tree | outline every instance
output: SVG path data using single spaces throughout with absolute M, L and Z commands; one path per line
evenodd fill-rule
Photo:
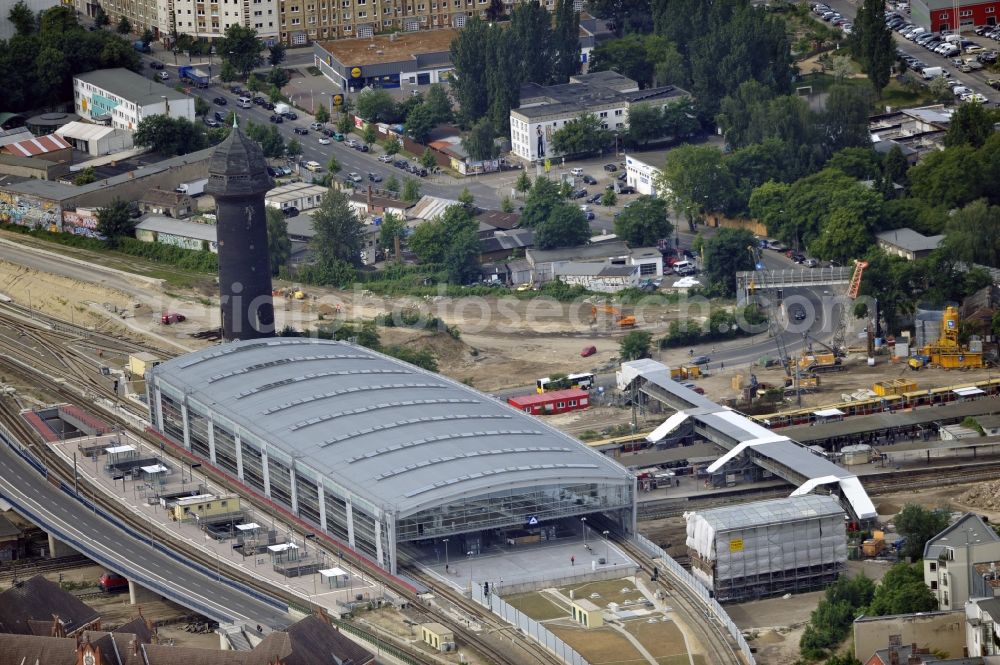
M 278 86 L 271 84 L 268 89 L 267 93 L 270 101 L 275 104 L 285 99 L 281 91 Z
M 754 260 L 747 248 L 757 244 L 753 234 L 744 229 L 721 228 L 719 232 L 705 243 L 704 253 L 705 281 L 709 292 L 716 295 L 731 297 L 735 294 L 735 272 L 754 269 Z
M 877 97 L 881 97 L 881 93 L 889 81 L 895 53 L 891 29 L 885 24 L 885 5 L 883 0 L 864 0 L 857 11 L 849 43 L 853 55 L 868 76 Z
M 258 92 L 263 89 L 263 83 L 256 73 L 251 73 L 247 81 L 247 89 L 253 92 Z M 225 62 L 229 62 L 228 60 Z
M 651 141 L 662 137 L 664 131 L 663 114 L 659 108 L 650 104 L 638 104 L 629 109 L 629 127 L 625 136 L 626 146 L 639 146 L 644 145 Z
M 513 4 L 509 28 L 505 31 L 510 35 L 515 53 L 522 54 L 517 63 L 518 68 L 516 79 L 520 82 L 530 82 L 544 85 L 549 83 L 551 75 L 552 53 L 552 42 L 551 37 L 552 27 L 551 14 L 538 2 L 533 0 Z
M 81 186 L 95 182 L 97 179 L 95 171 L 93 167 L 88 166 L 79 172 L 79 174 L 74 178 L 73 183 L 76 186 Z
M 385 182 L 385 189 L 390 192 L 397 193 L 400 189 L 400 183 L 395 174 L 390 174 L 389 178 Z
M 398 138 L 394 137 L 390 137 L 384 141 L 383 146 L 384 146 L 385 154 L 390 155 L 395 155 L 401 150 L 402 146 Z
M 946 147 L 961 145 L 970 145 L 976 148 L 982 147 L 993 133 L 995 123 L 1000 122 L 1000 113 L 988 108 L 981 104 L 973 102 L 961 104 L 952 115 L 944 142 Z
M 603 149 L 608 143 L 610 138 L 609 132 L 602 127 L 600 119 L 592 114 L 586 113 L 577 118 L 568 121 L 560 128 L 553 133 L 551 141 L 552 149 L 558 154 L 570 156 L 581 156 L 596 153 Z
M 642 196 L 629 207 L 623 210 L 614 221 L 615 234 L 624 240 L 633 248 L 640 247 L 656 246 L 657 241 L 670 237 L 673 227 L 668 218 L 668 208 L 665 200 L 646 196 Z
M 95 14 L 95 27 L 102 28 L 110 24 L 110 19 L 102 7 L 101 9 L 99 6 Z
M 494 22 L 498 21 L 504 16 L 505 8 L 502 0 L 490 0 L 490 3 L 486 10 L 486 16 L 489 21 Z
M 369 122 L 390 122 L 396 114 L 396 104 L 392 97 L 387 91 L 379 89 L 366 89 L 357 98 L 357 115 Z
M 462 144 L 472 160 L 479 161 L 495 158 L 499 152 L 495 142 L 496 132 L 492 123 L 487 119 L 483 118 L 476 122 L 462 139 Z
M 405 238 L 407 229 L 405 219 L 390 212 L 383 215 L 383 219 L 380 227 L 380 233 L 379 242 L 384 251 L 389 252 L 390 250 L 398 261 L 400 254 L 397 242 Z
M 915 560 L 922 557 L 926 542 L 946 528 L 949 523 L 948 513 L 944 510 L 930 510 L 915 504 L 906 504 L 894 520 L 897 532 L 906 538 L 906 542 L 900 554 L 903 557 L 909 557 Z
M 269 51 L 268 60 L 270 65 L 275 68 L 283 62 L 286 56 L 286 46 L 281 42 L 276 42 L 275 44 L 269 47 Z
M 629 361 L 641 359 L 650 357 L 652 337 L 650 332 L 633 330 L 626 334 L 622 339 L 620 343 L 620 356 L 622 360 Z
M 272 275 L 277 277 L 281 268 L 287 265 L 291 252 L 291 244 L 287 232 L 287 220 L 281 210 L 271 207 L 267 207 L 266 212 L 268 239 L 268 246 Z
M 221 56 L 224 62 L 229 62 L 243 77 L 247 77 L 251 71 L 262 65 L 263 59 L 261 52 L 264 46 L 257 36 L 256 30 L 246 27 L 239 23 L 233 23 L 226 31 L 224 36 L 216 42 L 216 50 Z
M 877 587 L 865 614 L 872 616 L 881 616 L 911 614 L 936 610 L 939 602 L 924 581 L 922 565 L 900 562 L 890 568 Z
M 423 104 L 430 112 L 435 124 L 450 123 L 453 119 L 453 114 L 451 101 L 446 90 L 443 85 L 436 83 L 430 86 L 425 96 Z
M 182 155 L 207 147 L 207 140 L 202 128 L 183 118 L 170 118 L 164 115 L 156 115 L 143 118 L 139 123 L 132 139 L 136 145 L 147 147 L 160 154 L 166 156 Z
M 155 36 L 151 29 L 145 28 L 141 35 L 141 40 L 144 46 L 147 47 L 155 40 Z
M 332 153 L 326 165 L 326 170 L 330 173 L 334 175 L 338 173 L 342 170 L 342 166 L 337 158 Z
M 616 205 L 617 201 L 617 195 L 613 189 L 606 189 L 602 194 L 600 201 L 602 206 L 610 207 Z
M 526 228 L 535 228 L 548 219 L 554 208 L 563 201 L 558 186 L 552 181 L 546 178 L 537 178 L 526 197 L 524 208 L 521 218 L 521 225 Z
M 693 233 L 695 220 L 701 213 L 709 210 L 728 211 L 732 205 L 736 191 L 736 185 L 721 152 L 715 146 L 684 144 L 668 153 L 666 164 L 656 184 L 658 191 L 665 192 L 667 201 L 674 210 L 687 218 L 689 228 Z
M 131 217 L 129 203 L 117 197 L 108 206 L 100 208 L 97 212 L 97 219 L 96 232 L 104 237 L 106 244 L 112 248 L 117 246 L 120 238 L 133 236 L 135 227 L 135 220 Z
M 420 162 L 423 167 L 429 170 L 434 169 L 437 165 L 437 161 L 435 157 L 430 148 L 426 148 L 420 158 Z
M 870 147 L 849 147 L 841 150 L 834 154 L 826 164 L 825 168 L 835 168 L 857 180 L 875 180 L 881 172 L 881 157 Z
M 464 122 L 470 124 L 485 116 L 489 106 L 487 78 L 489 54 L 484 47 L 488 42 L 489 26 L 478 17 L 472 17 L 451 43 L 450 52 L 456 75 L 452 82 Z
M 11 8 L 8 14 L 8 19 L 15 29 L 16 34 L 20 36 L 30 36 L 35 33 L 36 23 L 35 16 L 33 12 L 23 0 L 18 0 Z
M 464 207 L 471 210 L 474 204 L 474 197 L 466 186 L 459 195 L 457 199 Z
M 351 132 L 354 127 L 354 123 L 352 117 L 343 111 L 337 123 L 337 131 L 345 135 Z
M 580 69 L 579 15 L 575 10 L 573 0 L 556 0 L 554 11 L 554 26 L 552 34 L 553 53 L 552 66 L 552 83 L 567 83 L 570 76 L 577 74 Z
M 362 140 L 364 144 L 370 147 L 372 145 L 377 142 L 377 131 L 374 124 L 367 122 L 362 132 Z
M 502 212 L 507 213 L 514 213 L 514 205 L 509 196 L 504 196 L 501 200 L 500 208 Z
M 509 134 L 510 112 L 519 105 L 521 79 L 519 75 L 522 64 L 521 60 L 522 56 L 511 34 L 497 25 L 492 25 L 488 34 L 489 66 L 487 74 L 488 95 L 489 103 L 487 117 L 500 134 Z
M 530 178 L 525 170 L 522 170 L 514 184 L 514 189 L 522 194 L 527 192 L 532 188 L 532 183 Z
M 288 141 L 286 146 L 285 151 L 288 156 L 293 158 L 304 153 L 301 144 L 297 139 L 293 138 Z
M 327 123 L 330 119 L 330 116 L 325 104 L 321 103 L 315 110 L 314 116 L 316 122 L 323 124 Z
M 406 178 L 403 183 L 403 186 L 401 194 L 402 199 L 407 202 L 414 203 L 420 199 L 421 195 L 419 183 L 414 178 Z
M 952 213 L 949 217 L 945 227 L 945 238 L 942 249 L 944 254 L 954 261 L 982 264 L 991 267 L 1000 267 L 1000 206 L 991 206 L 983 199 L 979 199 Z
M 478 279 L 480 272 L 479 256 L 480 252 L 480 244 L 477 229 L 470 226 L 464 227 L 451 238 L 444 259 L 450 283 L 462 285 L 474 282 Z
M 436 125 L 431 109 L 425 104 L 420 104 L 412 109 L 406 117 L 405 127 L 407 132 L 414 141 L 421 144 L 426 144 L 431 133 L 434 129 Z
M 363 232 L 362 223 L 349 203 L 348 195 L 337 189 L 330 189 L 324 196 L 319 208 L 312 215 L 315 234 L 311 242 L 312 248 L 321 267 L 328 270 L 336 269 L 338 264 L 346 264 L 350 266 L 360 266 L 361 241 Z
M 120 34 L 125 35 L 131 33 L 132 29 L 131 24 L 125 16 L 122 16 L 119 21 L 116 27 L 116 31 Z
M 446 208 L 443 214 L 416 227 L 409 238 L 408 245 L 423 263 L 432 264 L 441 264 L 446 262 L 452 241 L 460 236 L 465 230 L 478 231 L 478 226 L 470 211 L 460 205 L 451 205 Z
M 870 102 L 868 94 L 864 89 L 847 85 L 835 85 L 830 88 L 820 128 L 823 142 L 831 154 L 841 149 L 849 147 L 870 147 L 871 141 L 868 128 L 868 113 Z
M 195 96 L 194 100 L 195 113 L 196 117 L 205 117 L 211 109 L 211 107 L 208 102 L 201 97 Z
M 275 66 L 270 69 L 267 75 L 267 81 L 273 86 L 280 89 L 287 85 L 290 80 L 290 76 L 287 70 Z
M 585 243 L 589 240 L 591 233 L 587 219 L 579 207 L 565 202 L 559 202 L 552 210 L 547 219 L 538 224 L 535 228 L 534 241 L 536 246 L 542 249 L 548 249 L 577 246 Z
M 853 259 L 863 255 L 872 242 L 872 236 L 866 227 L 863 210 L 843 208 L 838 208 L 829 212 L 822 225 L 819 235 L 810 242 L 808 246 L 811 254 L 823 259 L 837 260 L 842 264 L 847 264 Z

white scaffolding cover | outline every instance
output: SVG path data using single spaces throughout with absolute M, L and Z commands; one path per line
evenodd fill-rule
M 846 529 L 843 510 L 836 499 L 830 496 L 807 495 L 796 497 L 756 502 L 695 513 L 685 513 L 687 524 L 686 544 L 702 559 L 715 562 L 715 580 L 739 578 L 846 561 L 847 557 Z

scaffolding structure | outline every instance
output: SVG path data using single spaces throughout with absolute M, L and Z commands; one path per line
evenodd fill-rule
M 719 602 L 732 602 L 813 590 L 831 584 L 846 569 L 847 549 L 845 514 L 838 501 L 832 496 L 810 494 L 684 514 L 687 521 L 687 542 L 694 576 L 711 591 Z

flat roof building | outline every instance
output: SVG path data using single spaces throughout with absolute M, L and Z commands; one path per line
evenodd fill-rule
M 356 92 L 366 87 L 383 88 L 398 88 L 404 85 L 424 85 L 445 81 L 453 68 L 450 58 L 450 44 L 459 32 L 453 29 L 433 29 L 373 36 L 359 39 L 344 39 L 314 43 L 314 64 L 344 92 Z
M 94 156 L 110 155 L 133 148 L 133 140 L 130 132 L 119 128 L 73 121 L 57 129 L 55 133 L 64 139 L 76 149 Z
M 503 539 L 505 531 L 565 521 L 578 524 L 579 516 L 600 513 L 612 520 L 624 534 L 634 531 L 634 477 L 620 465 L 560 431 L 451 379 L 351 344 L 308 338 L 271 338 L 227 343 L 169 360 L 151 369 L 147 386 L 153 428 L 162 435 L 355 550 L 387 570 L 397 572 L 399 546 L 451 537 L 470 551 Z
M 116 68 L 92 71 L 75 76 L 73 80 L 74 100 L 74 110 L 84 119 L 96 122 L 104 122 L 115 128 L 133 132 L 143 118 L 155 115 L 165 115 L 172 118 L 183 118 L 193 122 L 195 118 L 193 97 L 179 92 L 168 85 L 164 85 L 124 68 Z
M 881 232 L 876 234 L 876 244 L 887 253 L 904 258 L 910 261 L 925 257 L 940 246 L 944 239 L 943 235 L 926 236 L 910 228 L 901 228 Z
M 510 111 L 511 139 L 511 153 L 528 162 L 555 156 L 551 148 L 552 135 L 568 122 L 590 113 L 599 118 L 604 128 L 613 131 L 625 131 L 628 127 L 628 113 L 631 106 L 645 104 L 659 106 L 690 97 L 688 92 L 675 86 L 666 86 L 641 90 L 636 82 L 616 72 L 603 71 L 570 77 L 569 83 L 549 86 L 527 83 L 521 86 L 519 107 Z
M 295 182 L 276 187 L 265 194 L 265 206 L 282 210 L 293 207 L 301 211 L 308 210 L 319 206 L 329 188 L 304 182 Z

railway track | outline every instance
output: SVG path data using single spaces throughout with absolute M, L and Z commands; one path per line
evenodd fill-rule
M 658 572 L 657 582 L 652 583 L 667 593 L 672 607 L 684 615 L 686 624 L 705 650 L 705 661 L 714 665 L 745 665 L 744 660 L 731 642 L 728 635 L 712 616 L 707 607 L 702 604 L 699 598 L 683 584 L 671 577 L 671 572 L 663 566 L 658 566 L 653 559 L 632 542 L 619 536 L 613 536 L 613 539 L 640 567 L 652 579 L 654 566 Z
M 78 554 L 69 556 L 47 559 L 33 560 L 25 562 L 19 562 L 15 565 L 9 565 L 0 566 L 0 581 L 6 581 L 16 579 L 26 579 L 42 573 L 59 572 L 78 568 L 83 565 L 89 565 L 90 561 L 87 557 Z

